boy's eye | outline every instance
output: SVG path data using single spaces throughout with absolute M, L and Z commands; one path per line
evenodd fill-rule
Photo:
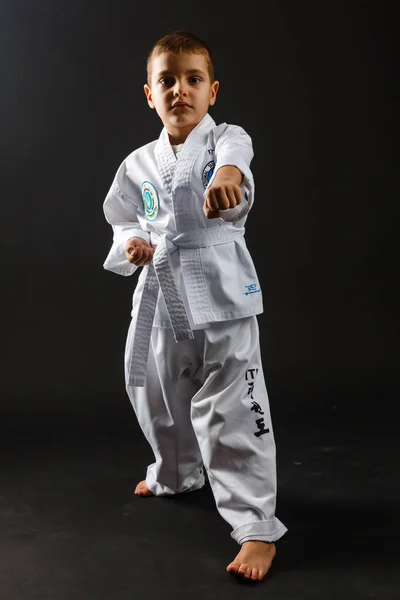
M 175 79 L 172 77 L 165 77 L 160 80 L 160 84 L 163 86 L 169 87 L 175 84 Z M 195 84 L 201 81 L 201 78 L 197 76 L 191 76 L 188 81 L 192 84 Z

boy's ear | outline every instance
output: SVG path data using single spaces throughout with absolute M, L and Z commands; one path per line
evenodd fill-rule
M 216 100 L 217 93 L 219 88 L 219 81 L 214 81 L 212 85 L 211 84 L 210 96 L 209 105 L 212 106 L 215 104 Z
M 150 108 L 154 109 L 154 103 L 152 97 L 151 91 L 149 85 L 146 83 L 144 86 L 144 91 L 147 99 L 148 105 L 149 103 Z

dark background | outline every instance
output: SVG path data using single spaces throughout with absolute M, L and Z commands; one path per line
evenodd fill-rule
M 388 2 L 339 1 L 193 2 L 153 2 L 74 0 L 4 0 L 0 5 L 1 324 L 2 348 L 0 404 L 0 600 L 133 600 L 145 598 L 240 599 L 244 597 L 307 600 L 397 600 L 399 596 L 399 440 L 396 412 L 399 400 L 398 319 L 399 206 L 397 148 L 399 87 L 393 48 L 398 24 Z M 253 138 L 256 202 L 247 222 L 247 242 L 255 261 L 263 291 L 265 312 L 259 317 L 263 358 L 277 443 L 278 491 L 277 515 L 290 530 L 281 540 L 272 571 L 258 588 L 244 588 L 224 571 L 238 550 L 216 508 L 209 488 L 168 501 L 139 499 L 132 493 L 153 456 L 138 426 L 124 388 L 123 355 L 136 277 L 122 278 L 102 268 L 113 234 L 103 215 L 102 203 L 119 164 L 133 149 L 158 137 L 162 124 L 146 102 L 143 89 L 147 51 L 165 32 L 183 28 L 195 32 L 212 47 L 220 90 L 211 114 L 217 122 L 241 124 Z
M 216 121 L 241 124 L 253 138 L 255 157 L 252 165 L 256 183 L 256 203 L 247 223 L 247 241 L 257 267 L 263 291 L 265 312 L 259 319 L 265 371 L 273 410 L 280 419 L 313 418 L 316 412 L 352 414 L 391 410 L 398 396 L 398 249 L 396 241 L 399 216 L 394 157 L 397 91 L 393 73 L 393 16 L 384 2 L 265 2 L 262 11 L 252 2 L 237 8 L 223 4 L 163 3 L 17 0 L 1 3 L 1 142 L 2 234 L 1 238 L 3 343 L 1 409 L 9 424 L 32 418 L 60 419 L 105 413 L 126 414 L 128 400 L 124 390 L 122 360 L 132 294 L 137 276 L 123 278 L 102 270 L 102 266 L 113 235 L 103 216 L 102 204 L 118 165 L 131 150 L 158 137 L 162 125 L 155 112 L 148 108 L 143 91 L 146 53 L 157 38 L 173 29 L 187 28 L 206 40 L 214 51 L 216 74 L 221 84 L 216 106 L 209 111 Z

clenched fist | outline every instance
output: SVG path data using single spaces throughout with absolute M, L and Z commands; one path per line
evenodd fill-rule
M 153 256 L 155 250 L 149 243 L 142 239 L 137 237 L 133 237 L 128 240 L 125 247 L 125 255 L 128 261 L 133 264 L 137 266 L 142 266 L 150 264 L 152 260 Z
M 242 191 L 240 185 L 228 181 L 215 184 L 207 190 L 203 207 L 203 211 L 207 218 L 215 218 L 220 217 L 219 211 L 235 207 L 242 202 Z

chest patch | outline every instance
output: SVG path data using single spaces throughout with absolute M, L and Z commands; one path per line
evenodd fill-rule
M 145 213 L 146 219 L 149 221 L 155 221 L 158 215 L 159 205 L 159 200 L 157 191 L 153 184 L 148 181 L 144 181 L 141 186 L 141 190 Z
M 203 170 L 202 175 L 202 179 L 204 190 L 207 186 L 213 174 L 215 166 L 215 162 L 213 161 L 209 161 Z

